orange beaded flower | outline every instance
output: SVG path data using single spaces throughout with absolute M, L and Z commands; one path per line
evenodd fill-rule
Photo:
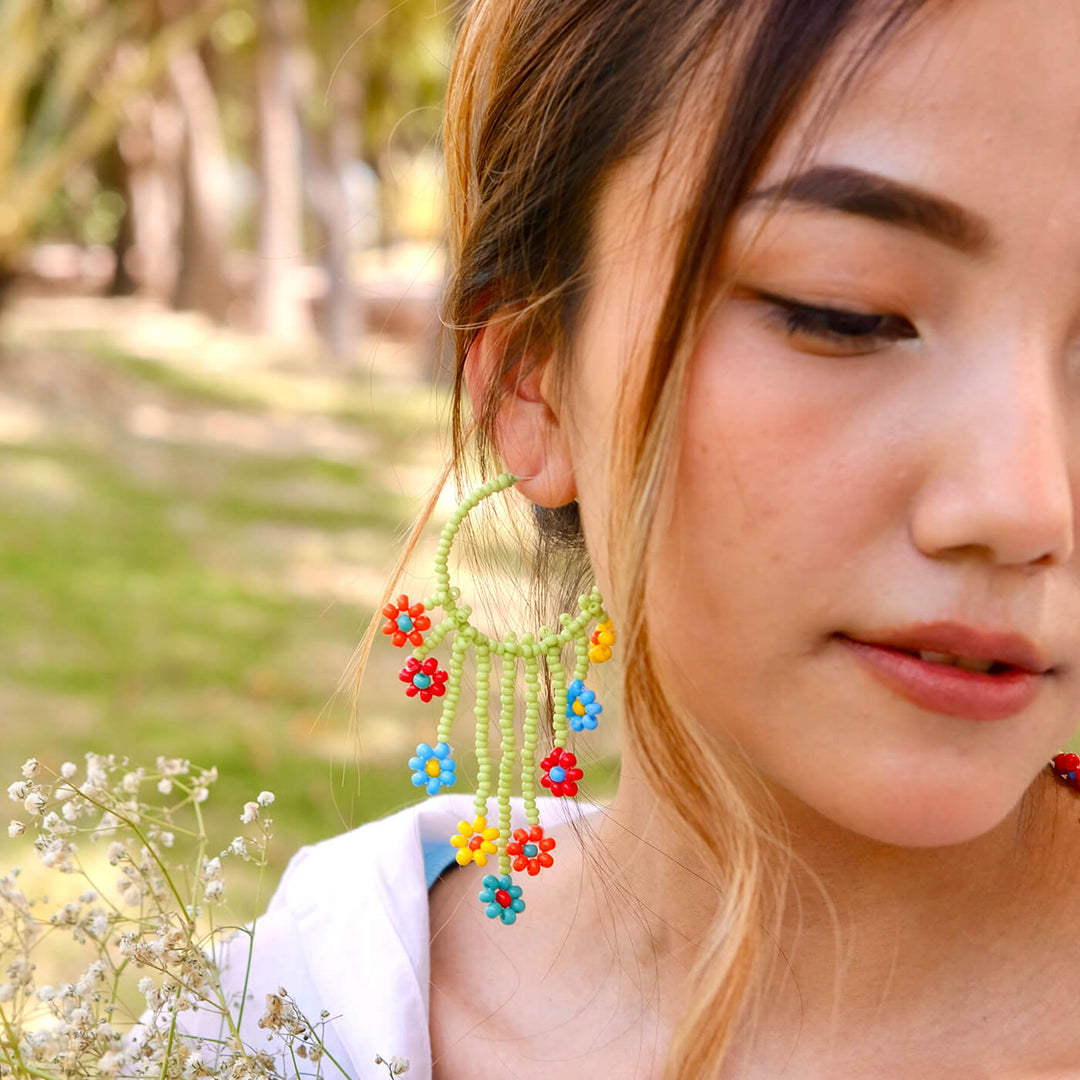
M 407 642 L 418 648 L 423 642 L 422 632 L 431 628 L 430 618 L 424 614 L 425 609 L 422 603 L 410 604 L 408 596 L 403 594 L 397 598 L 396 604 L 389 603 L 384 606 L 381 613 L 388 619 L 382 628 L 382 633 L 391 637 L 394 646 L 403 647 Z
M 513 869 L 518 872 L 526 869 L 531 877 L 540 873 L 541 868 L 551 867 L 554 859 L 549 852 L 556 847 L 556 842 L 553 838 L 545 837 L 543 827 L 536 825 L 527 830 L 520 828 L 513 831 L 513 838 L 506 846 L 507 854 L 514 857 Z

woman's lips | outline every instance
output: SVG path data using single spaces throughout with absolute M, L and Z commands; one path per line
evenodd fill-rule
M 924 661 L 917 655 L 889 646 L 862 642 L 840 635 L 836 639 L 880 682 L 906 700 L 930 712 L 969 720 L 998 720 L 1016 715 L 1031 704 L 1041 688 L 1045 676 L 1016 667 L 1010 667 L 998 674 L 974 672 L 953 666 Z

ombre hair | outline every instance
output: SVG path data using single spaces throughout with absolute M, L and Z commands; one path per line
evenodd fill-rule
M 724 290 L 716 275 L 731 220 L 807 93 L 840 45 L 855 41 L 825 99 L 836 101 L 864 62 L 925 6 L 925 0 L 472 0 L 462 20 L 448 91 L 444 138 L 449 196 L 450 271 L 442 319 L 453 341 L 453 462 L 459 485 L 474 461 L 484 479 L 499 468 L 494 426 L 507 385 L 537 362 L 552 364 L 557 389 L 576 360 L 573 344 L 589 286 L 590 246 L 606 183 L 616 166 L 665 138 L 679 139 L 674 120 L 689 108 L 702 135 L 686 153 L 690 194 L 675 245 L 675 262 L 643 372 L 621 399 L 610 479 L 609 606 L 621 615 L 618 626 L 624 738 L 651 748 L 641 763 L 651 788 L 686 823 L 715 872 L 718 902 L 667 1057 L 668 1077 L 715 1077 L 754 1001 L 755 974 L 784 883 L 773 875 L 767 855 L 778 827 L 752 793 L 761 789 L 750 762 L 720 753 L 664 689 L 644 597 L 656 520 L 674 473 L 688 367 L 700 321 Z M 537 509 L 536 587 L 548 616 L 569 608 L 591 569 L 576 504 L 553 510 Z M 467 415 L 464 371 L 477 334 L 497 320 L 503 329 L 500 365 Z M 416 523 L 385 594 L 389 597 L 435 504 L 435 494 Z M 666 155 L 681 153 L 679 144 L 668 142 Z

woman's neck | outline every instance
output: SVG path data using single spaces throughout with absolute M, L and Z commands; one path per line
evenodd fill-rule
M 1066 973 L 1054 971 L 1061 943 L 1080 931 L 1077 871 L 1080 867 L 1080 800 L 1047 772 L 1035 779 L 1021 804 L 993 830 L 970 842 L 943 848 L 907 849 L 879 843 L 845 830 L 780 791 L 774 793 L 787 826 L 793 857 L 786 898 L 775 915 L 775 943 L 763 946 L 761 1034 L 776 1054 L 797 1045 L 823 1053 L 833 1031 L 850 1055 L 859 1036 L 873 1042 L 887 1029 L 894 1033 L 949 1019 L 949 1031 L 967 1013 L 973 1021 L 969 1031 L 986 1033 L 985 1020 L 1001 1007 L 1003 1023 L 1016 1012 L 1026 979 L 1039 996 Z M 689 972 L 721 901 L 709 867 L 701 865 L 701 844 L 661 806 L 642 779 L 631 754 L 626 756 L 620 789 L 601 834 L 627 895 L 636 897 L 643 915 L 640 946 L 674 971 Z

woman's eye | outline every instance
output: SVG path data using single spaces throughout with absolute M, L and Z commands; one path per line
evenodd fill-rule
M 915 327 L 906 319 L 895 315 L 858 312 L 809 304 L 769 294 L 762 294 L 770 309 L 770 322 L 778 326 L 791 338 L 808 340 L 812 348 L 815 343 L 829 351 L 856 354 L 875 351 L 897 341 L 918 337 Z

